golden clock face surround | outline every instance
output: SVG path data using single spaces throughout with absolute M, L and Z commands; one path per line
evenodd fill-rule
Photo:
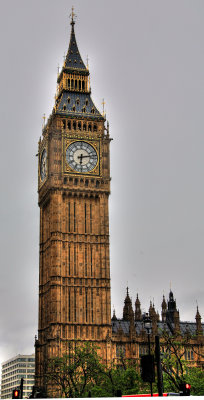
M 99 176 L 100 174 L 100 166 L 101 162 L 100 149 L 100 141 L 95 139 L 87 139 L 83 137 L 84 138 L 77 138 L 79 139 L 73 138 L 65 138 L 64 141 L 64 173 L 74 174 Z M 77 143 L 83 143 L 87 148 L 86 150 L 92 148 L 95 155 L 96 158 L 97 156 L 97 161 L 95 165 L 93 165 L 93 168 L 89 170 L 84 170 L 80 168 L 80 170 L 73 168 L 74 165 L 69 165 L 73 163 L 68 163 L 67 157 L 68 149 L 69 149 L 71 145 L 73 145 L 75 150 L 75 143 L 77 146 Z M 82 158 L 88 157 L 88 151 L 86 155 L 85 149 Z M 80 163 L 80 155 L 78 156 L 79 160 L 79 165 Z

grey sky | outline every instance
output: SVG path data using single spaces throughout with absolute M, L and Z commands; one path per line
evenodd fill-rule
M 204 53 L 203 48 L 204 26 L 204 1 L 174 0 L 135 1 L 55 0 L 0 0 L 0 46 L 1 52 L 0 75 L 1 101 L 0 113 L 1 127 L 0 169 L 1 179 L 0 236 L 1 265 L 0 274 L 0 362 L 20 352 L 33 352 L 34 336 L 37 332 L 39 211 L 37 204 L 37 143 L 41 132 L 43 112 L 47 117 L 53 108 L 57 73 L 57 64 L 61 65 L 69 44 L 70 28 L 68 16 L 74 4 L 77 17 L 75 28 L 78 47 L 85 62 L 88 53 L 91 76 L 92 97 L 97 107 L 102 110 L 101 100 L 105 97 L 107 117 L 110 123 L 110 133 L 114 140 L 111 144 L 111 158 L 112 192 L 110 200 L 110 212 L 112 303 L 116 307 L 116 316 L 121 317 L 127 281 L 133 301 L 138 291 L 143 310 L 148 308 L 150 299 L 154 299 L 156 308 L 160 311 L 163 292 L 168 295 L 171 282 L 182 320 L 194 320 L 197 299 L 201 313 L 204 317 L 203 271 L 204 257 L 204 187 L 203 182 L 204 160 L 203 106 L 204 102 Z

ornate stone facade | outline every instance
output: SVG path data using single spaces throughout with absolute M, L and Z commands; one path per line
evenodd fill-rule
M 111 359 L 109 341 L 111 329 L 110 273 L 109 250 L 109 221 L 108 200 L 110 192 L 109 129 L 104 115 L 99 112 L 92 101 L 89 86 L 89 71 L 82 60 L 77 46 L 74 29 L 74 19 L 72 14 L 70 44 L 64 64 L 57 80 L 58 86 L 55 105 L 52 113 L 43 129 L 42 138 L 39 142 L 39 175 L 40 239 L 39 305 L 39 322 L 38 337 L 35 344 L 36 350 L 36 385 L 40 387 L 45 386 L 46 363 L 50 357 L 62 354 L 67 341 L 79 339 L 93 341 L 98 344 L 101 350 L 101 355 L 105 362 Z
M 95 342 L 99 347 L 99 351 L 104 363 L 118 362 L 121 352 L 127 358 L 139 361 L 140 355 L 145 353 L 147 348 L 147 336 L 143 324 L 140 302 L 137 294 L 134 311 L 128 291 L 125 299 L 122 319 L 117 319 L 115 312 L 111 321 L 110 278 L 109 241 L 109 219 L 108 202 L 110 191 L 110 162 L 109 149 L 110 143 L 109 126 L 104 115 L 99 112 L 92 101 L 89 78 L 89 72 L 80 55 L 76 41 L 74 29 L 74 15 L 72 12 L 70 44 L 62 69 L 57 78 L 58 87 L 53 111 L 44 127 L 39 143 L 38 155 L 39 159 L 38 183 L 40 216 L 40 258 L 39 281 L 39 316 L 38 337 L 35 342 L 36 354 L 36 367 L 35 382 L 38 387 L 46 387 L 45 376 L 49 357 L 62 355 L 68 341 L 80 340 Z M 153 343 L 156 334 L 166 330 L 171 334 L 178 333 L 183 337 L 188 330 L 193 336 L 193 343 L 203 347 L 203 328 L 198 310 L 195 324 L 181 322 L 172 291 L 167 302 L 162 298 L 162 321 L 151 302 L 149 312 L 152 322 L 151 342 Z M 194 356 L 194 362 L 202 364 L 204 360 Z

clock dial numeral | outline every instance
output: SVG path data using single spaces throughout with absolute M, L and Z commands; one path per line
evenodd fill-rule
M 70 167 L 74 170 L 78 172 L 89 172 L 93 170 L 97 164 L 98 158 L 97 152 L 96 151 L 93 146 L 88 143 L 80 141 L 72 143 L 67 149 L 66 152 L 66 160 Z

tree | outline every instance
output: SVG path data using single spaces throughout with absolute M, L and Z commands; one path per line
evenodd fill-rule
M 111 397 L 118 396 L 119 393 L 137 393 L 141 384 L 141 379 L 137 371 L 136 366 L 126 360 L 120 356 L 118 365 L 105 366 L 97 353 L 97 348 L 88 342 L 83 342 L 77 341 L 75 342 L 68 342 L 66 352 L 60 357 L 54 357 L 49 360 L 46 377 L 47 378 L 48 394 L 54 391 L 52 388 L 56 388 L 56 395 L 59 397 L 72 397 Z
M 100 360 L 95 348 L 88 342 L 82 342 L 78 341 L 73 343 L 69 342 L 65 353 L 60 357 L 54 357 L 49 360 L 47 370 L 46 378 L 48 386 L 48 391 L 52 391 L 52 387 L 56 387 L 56 394 L 60 397 L 85 397 L 89 392 L 93 386 L 97 384 L 104 369 L 104 367 Z
M 198 353 L 197 346 L 194 345 L 193 337 L 189 335 L 182 337 L 179 333 L 172 335 L 166 331 L 162 331 L 162 335 L 164 351 L 162 355 L 161 360 L 163 375 L 164 390 L 168 392 L 178 392 L 180 384 L 185 382 L 191 384 L 191 393 L 195 395 L 199 395 L 204 394 L 204 371 L 197 367 L 190 365 L 188 360 L 185 359 L 186 351 L 190 351 L 197 355 L 203 357 L 203 353 Z

